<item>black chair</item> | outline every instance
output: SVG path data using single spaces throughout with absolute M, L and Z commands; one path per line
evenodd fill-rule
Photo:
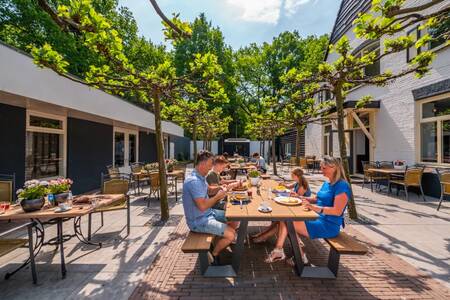
M 15 191 L 16 190 L 15 183 L 15 173 L 11 175 L 9 174 L 0 174 L 0 202 L 7 202 L 11 203 L 15 202 L 16 198 Z

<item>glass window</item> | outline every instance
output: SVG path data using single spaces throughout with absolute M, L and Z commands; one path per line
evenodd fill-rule
M 365 67 L 364 71 L 364 75 L 367 76 L 375 76 L 380 74 L 380 60 L 377 60 L 371 65 Z M 378 57 L 380 54 L 380 50 L 379 43 L 377 43 L 371 45 L 364 50 L 364 53 L 368 53 L 375 52 Z
M 63 167 L 63 148 L 64 142 L 62 134 L 48 133 L 36 132 L 28 131 L 26 135 L 26 180 L 43 178 L 60 176 L 64 176 Z
M 133 163 L 137 162 L 136 157 L 136 153 L 137 149 L 136 144 L 137 146 L 137 138 L 135 134 L 130 134 L 129 137 L 129 163 Z
M 442 122 L 442 162 L 445 163 L 450 163 L 450 120 L 446 120 Z
M 124 166 L 125 154 L 125 134 L 122 132 L 115 132 L 114 141 L 114 148 L 115 152 L 114 153 L 114 158 L 115 166 L 119 167 L 123 167 Z
M 409 62 L 414 59 L 417 55 L 421 53 L 421 48 L 416 48 L 415 45 L 414 45 L 407 49 L 407 62 Z M 412 37 L 413 39 L 413 41 L 418 41 L 416 40 L 420 39 L 421 35 L 419 28 L 419 26 L 416 27 L 407 33 L 407 35 Z
M 450 99 L 444 99 L 446 100 L 441 100 L 425 103 L 422 106 L 422 118 L 442 117 L 443 116 L 450 115 Z
M 437 157 L 437 122 L 429 122 L 427 123 L 422 123 L 421 126 L 421 162 L 438 162 Z
M 30 114 L 30 119 L 29 123 L 30 126 L 47 128 L 52 129 L 63 129 L 63 123 L 61 120 L 57 120 L 48 118 L 31 115 Z
M 428 29 L 429 33 L 434 39 L 430 42 L 429 47 L 431 49 L 433 49 L 441 45 L 446 41 L 445 36 L 445 34 L 449 32 L 450 30 L 450 18 L 446 18 L 443 22 L 438 22 L 436 26 Z M 450 13 L 447 15 L 450 16 Z

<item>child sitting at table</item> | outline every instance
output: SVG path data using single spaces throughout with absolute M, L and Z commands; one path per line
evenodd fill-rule
M 280 184 L 291 190 L 289 195 L 292 197 L 301 197 L 299 196 L 310 197 L 311 195 L 311 191 L 309 187 L 309 183 L 305 177 L 302 169 L 297 167 L 291 171 L 291 178 L 294 182 L 290 184 L 285 184 Z M 274 235 L 278 232 L 278 228 L 279 222 L 272 222 L 270 226 L 263 231 L 251 237 L 254 243 L 262 243 L 266 241 L 270 237 Z

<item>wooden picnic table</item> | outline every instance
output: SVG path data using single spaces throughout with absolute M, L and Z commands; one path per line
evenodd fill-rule
M 295 221 L 314 220 L 318 218 L 318 214 L 312 211 L 305 211 L 302 206 L 290 206 L 279 204 L 277 202 L 268 200 L 268 189 L 278 186 L 278 181 L 270 180 L 263 180 L 260 189 L 260 194 L 258 195 L 256 186 L 251 188 L 252 192 L 251 202 L 241 207 L 240 205 L 234 205 L 230 202 L 227 203 L 226 208 L 225 215 L 228 221 L 239 221 L 240 223 L 236 247 L 233 251 L 232 269 L 237 273 L 239 269 L 241 256 L 244 249 L 244 240 L 247 235 L 247 227 L 249 221 L 285 221 L 287 225 L 290 238 L 294 254 L 294 258 L 298 275 L 301 276 L 304 267 L 304 263 L 301 256 L 296 232 L 293 223 Z M 272 209 L 271 213 L 263 213 L 257 210 L 264 198 Z M 273 193 L 272 199 L 277 196 Z
M 62 212 L 55 212 L 55 207 L 45 208 L 32 212 L 24 212 L 20 205 L 13 206 L 3 214 L 0 215 L 0 221 L 5 220 L 25 220 L 30 219 L 35 222 L 36 240 L 36 244 L 34 248 L 35 256 L 39 253 L 42 245 L 56 245 L 60 247 L 61 267 L 62 278 L 66 277 L 66 270 L 63 244 L 71 238 L 75 236 L 83 243 L 102 247 L 101 244 L 92 243 L 83 236 L 81 229 L 81 217 L 93 212 L 97 208 L 107 206 L 123 199 L 123 194 L 106 194 L 96 195 L 86 195 L 85 203 L 76 204 L 75 202 L 78 197 L 74 197 L 74 202 L 71 210 Z M 57 224 L 57 236 L 45 242 L 44 238 L 45 224 Z M 74 218 L 74 235 L 63 235 L 63 223 Z M 11 275 L 27 265 L 30 261 L 28 260 L 16 270 L 9 274 Z M 89 202 L 94 199 L 98 200 L 95 207 Z

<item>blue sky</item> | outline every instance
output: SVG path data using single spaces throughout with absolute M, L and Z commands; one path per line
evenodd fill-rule
M 175 13 L 180 13 L 180 17 L 184 20 L 192 21 L 203 11 L 214 26 L 219 26 L 224 34 L 225 41 L 235 49 L 253 42 L 260 43 L 267 41 L 271 41 L 273 37 L 286 30 L 292 31 L 297 29 L 303 37 L 312 34 L 318 35 L 331 32 L 340 2 L 340 0 L 159 0 L 158 4 L 168 17 Z M 161 21 L 154 11 L 148 0 L 119 0 L 120 5 L 128 7 L 132 12 L 138 23 L 140 33 L 156 43 L 164 43 L 163 38 Z

